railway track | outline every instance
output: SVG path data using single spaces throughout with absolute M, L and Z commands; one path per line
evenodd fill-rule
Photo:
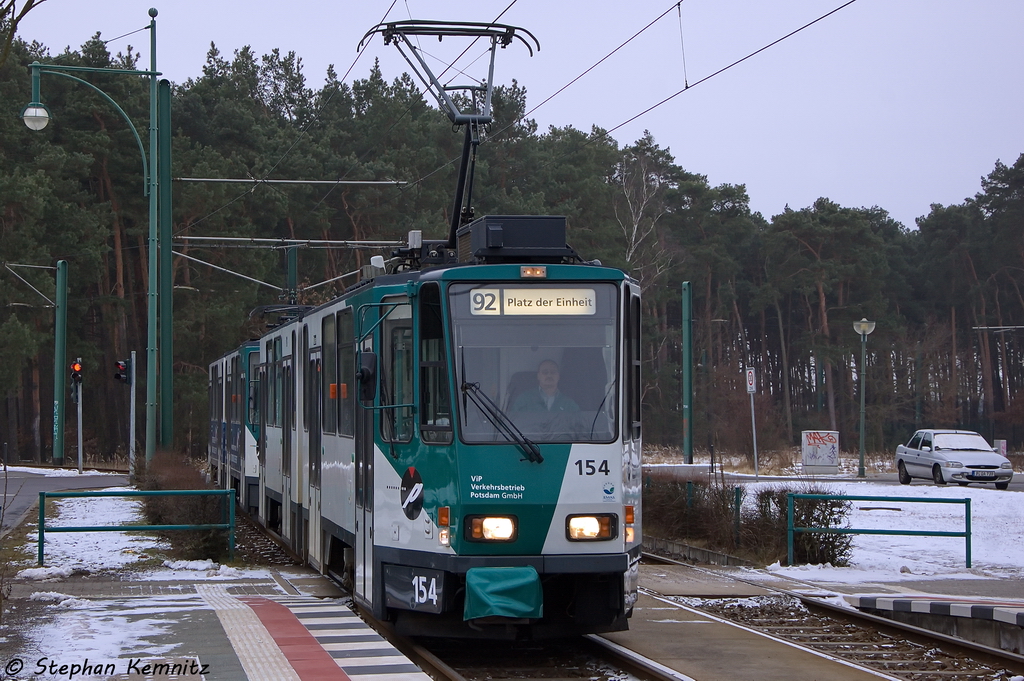
M 701 615 L 709 616 L 842 662 L 869 670 L 885 677 L 907 681 L 975 681 L 982 679 L 1009 681 L 1024 673 L 1024 657 L 828 603 L 821 599 L 748 582 L 773 594 L 746 598 L 702 598 L 664 595 L 645 589 L 646 593 L 660 600 Z M 645 554 L 647 558 L 675 564 L 679 562 Z
M 599 637 L 591 635 L 554 641 L 521 643 L 474 641 L 439 640 L 418 644 L 403 652 L 430 670 L 431 675 L 449 681 L 599 681 L 681 681 L 688 678 L 664 667 L 653 661 L 610 644 Z
M 649 589 L 641 589 L 650 596 L 684 610 L 732 624 L 790 645 L 814 651 L 818 655 L 870 671 L 880 677 L 906 681 L 1009 681 L 1024 673 L 1024 657 L 834 605 L 820 599 L 734 578 L 773 593 L 769 595 L 746 598 L 703 598 L 663 595 Z M 521 643 L 438 639 L 412 640 L 396 635 L 387 624 L 374 621 L 366 612 L 359 612 L 367 622 L 436 679 L 450 681 L 619 681 L 630 679 L 677 681 L 688 678 L 640 655 L 624 650 L 595 635 L 554 641 Z M 295 559 L 253 522 L 244 530 L 242 543 L 259 564 L 294 564 Z M 659 556 L 645 555 L 650 560 L 701 569 Z

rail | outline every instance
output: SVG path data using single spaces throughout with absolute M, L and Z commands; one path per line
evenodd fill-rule
M 66 492 L 39 492 L 38 555 L 38 565 L 44 565 L 44 545 L 46 532 L 138 531 L 143 530 L 163 531 L 228 529 L 229 543 L 229 559 L 234 559 L 236 515 L 234 490 L 182 490 L 136 491 Z M 45 523 L 45 504 L 47 498 L 90 497 L 149 497 L 151 496 L 224 496 L 228 503 L 222 505 L 222 523 L 205 524 L 149 525 L 72 526 L 47 527 Z
M 794 534 L 800 532 L 842 534 L 861 534 L 915 536 L 962 537 L 966 539 L 966 568 L 972 568 L 971 551 L 971 527 L 970 498 L 958 499 L 943 499 L 873 496 L 858 496 L 788 493 L 787 498 L 787 528 L 788 564 L 792 565 L 794 561 Z M 965 507 L 965 530 L 960 532 L 916 530 L 842 528 L 794 527 L 794 499 L 848 500 L 853 501 L 876 501 L 906 503 L 935 503 L 960 504 Z

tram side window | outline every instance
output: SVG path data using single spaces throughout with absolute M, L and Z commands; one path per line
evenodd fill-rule
M 259 423 L 259 413 L 260 403 L 258 370 L 258 353 L 253 352 L 248 355 L 249 366 L 246 374 L 248 378 L 247 394 L 248 414 L 248 421 L 250 425 L 255 425 Z
M 274 364 L 275 374 L 274 407 L 274 424 L 280 427 L 283 423 L 283 413 L 285 405 L 284 375 L 284 371 L 282 359 L 282 338 L 276 338 L 274 342 L 275 366 Z
M 240 368 L 240 357 L 236 356 L 231 358 L 230 374 L 228 379 L 230 392 L 229 417 L 230 422 L 236 424 L 241 422 L 239 407 L 241 375 Z
M 390 407 L 382 410 L 381 419 L 381 433 L 384 440 L 390 442 L 407 442 L 411 440 L 413 427 L 413 415 L 411 406 L 398 407 L 392 405 L 411 405 L 414 399 L 413 388 L 413 376 L 414 372 L 412 330 L 408 323 L 408 305 L 402 305 L 395 316 L 395 320 L 385 322 L 385 334 L 387 355 L 385 369 L 381 377 L 381 405 Z
M 626 371 L 625 384 L 628 397 L 626 419 L 624 419 L 624 437 L 636 440 L 641 438 L 641 398 L 642 394 L 641 375 L 641 357 L 640 334 L 641 319 L 640 300 L 637 295 L 628 295 L 628 312 L 626 316 L 627 354 L 627 362 L 623 363 Z
M 266 396 L 267 400 L 265 417 L 267 425 L 272 426 L 276 425 L 274 404 L 276 403 L 276 383 L 274 379 L 275 364 L 274 347 L 273 339 L 266 343 L 266 373 L 267 385 Z
M 321 376 L 322 384 L 321 393 L 322 397 L 321 414 L 324 433 L 335 433 L 337 429 L 337 402 L 338 398 L 337 349 L 336 318 L 332 315 L 324 317 L 322 324 L 322 369 Z
M 219 368 L 215 365 L 211 368 L 210 386 L 209 393 L 211 420 L 215 421 L 219 423 L 221 420 L 221 411 L 223 404 L 223 398 L 220 392 L 220 385 Z
M 338 417 L 338 435 L 352 436 L 354 432 L 355 385 L 354 380 L 354 330 L 352 308 L 347 308 L 338 313 L 338 369 L 337 404 L 339 408 Z
M 423 442 L 446 444 L 452 441 L 451 409 L 447 371 L 445 365 L 444 336 L 439 286 L 432 283 L 421 287 L 419 300 L 420 362 L 420 431 Z

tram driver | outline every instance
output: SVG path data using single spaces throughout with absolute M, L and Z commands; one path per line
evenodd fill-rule
M 548 359 L 540 363 L 537 373 L 537 380 L 538 384 L 536 390 L 527 390 L 520 394 L 513 405 L 513 411 L 522 412 L 576 412 L 580 411 L 579 407 L 576 402 L 559 391 L 558 386 L 560 379 L 560 373 L 558 364 L 552 360 Z

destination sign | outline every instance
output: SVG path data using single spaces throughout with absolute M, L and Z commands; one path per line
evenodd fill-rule
M 472 291 L 470 295 L 470 310 L 472 315 L 508 316 L 529 315 L 544 315 L 567 316 L 592 315 L 596 314 L 596 293 L 594 289 L 562 289 L 516 288 L 514 289 L 480 289 Z

